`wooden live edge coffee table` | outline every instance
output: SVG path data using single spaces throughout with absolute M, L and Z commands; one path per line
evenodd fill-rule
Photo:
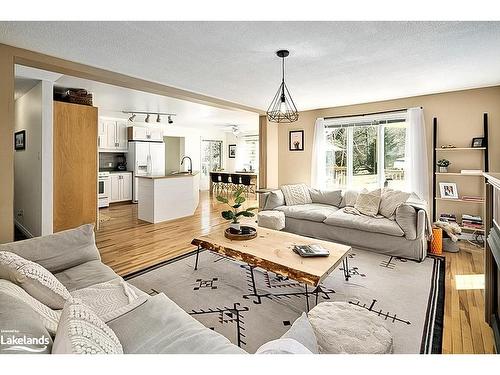
M 306 299 L 306 307 L 309 312 L 309 296 L 315 296 L 317 305 L 319 295 L 322 291 L 320 283 L 335 269 L 342 263 L 345 280 L 349 280 L 348 254 L 352 247 L 265 228 L 257 227 L 258 234 L 256 238 L 244 241 L 230 240 L 224 236 L 224 229 L 218 228 L 208 234 L 193 239 L 191 243 L 197 247 L 195 265 L 194 269 L 197 270 L 200 250 L 205 249 L 220 254 L 229 258 L 247 263 L 251 270 L 252 293 L 244 296 L 244 298 L 255 298 L 254 302 L 260 305 L 262 298 L 277 296 L 305 295 Z M 305 292 L 288 293 L 284 294 L 261 293 L 257 291 L 253 269 L 257 267 L 264 269 L 305 284 Z M 319 244 L 330 251 L 329 257 L 317 257 L 309 258 L 301 257 L 292 250 L 294 245 L 309 245 L 312 244 Z M 315 287 L 312 291 L 308 291 L 308 285 Z

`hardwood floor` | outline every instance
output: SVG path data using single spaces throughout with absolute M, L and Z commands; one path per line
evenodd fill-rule
M 96 233 L 96 241 L 104 262 L 122 276 L 193 250 L 194 248 L 190 243 L 194 236 L 207 233 L 214 226 L 225 225 L 225 221 L 219 215 L 224 206 L 204 192 L 200 197 L 200 204 L 194 216 L 157 224 L 146 223 L 137 219 L 137 204 L 118 204 L 99 211 L 111 219 L 101 223 L 100 228 Z M 493 333 L 484 320 L 484 276 L 484 267 L 483 250 L 462 242 L 460 253 L 445 253 L 446 261 L 446 289 L 443 346 L 443 354 L 477 353 L 494 353 Z M 253 206 L 258 203 L 249 199 L 248 204 Z

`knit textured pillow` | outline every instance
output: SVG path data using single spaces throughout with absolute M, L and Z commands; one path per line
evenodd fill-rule
M 103 322 L 92 309 L 85 305 L 79 299 L 74 299 L 66 303 L 62 312 L 52 349 L 52 354 L 123 354 L 123 348 L 117 337 L 110 327 Z
M 377 189 L 369 192 L 361 192 L 358 196 L 355 203 L 354 208 L 358 210 L 362 214 L 375 217 L 378 213 L 381 199 L 381 189 Z
M 54 310 L 48 307 L 31 296 L 23 289 L 17 285 L 7 280 L 0 279 L 0 294 L 9 295 L 12 297 L 25 303 L 35 311 L 46 329 L 51 335 L 55 335 L 61 314 L 61 310 Z
M 285 200 L 287 206 L 308 204 L 312 203 L 310 194 L 309 189 L 306 184 L 296 184 L 292 185 L 284 185 L 281 187 Z
M 21 287 L 33 297 L 45 305 L 53 309 L 62 309 L 65 303 L 71 296 L 69 292 L 53 274 L 40 265 L 25 259 L 13 253 L 5 251 L 0 251 L 0 278 L 8 280 Z
M 379 210 L 380 214 L 387 218 L 391 218 L 394 214 L 397 208 L 402 204 L 409 198 L 410 194 L 406 192 L 395 190 L 388 189 L 384 189 L 381 195 L 381 200 Z

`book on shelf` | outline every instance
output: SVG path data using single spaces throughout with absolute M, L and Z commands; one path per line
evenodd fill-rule
M 470 169 L 472 170 L 464 169 L 459 172 L 462 174 L 467 174 L 476 175 L 480 175 L 484 172 L 481 170 L 476 170 Z
M 462 217 L 461 223 L 462 227 L 472 229 L 483 229 L 484 227 L 482 218 L 480 216 L 465 214 L 463 214 Z
M 447 213 L 441 213 L 439 219 L 439 221 L 446 222 L 452 222 L 456 223 L 457 221 L 457 219 L 455 214 Z
M 483 197 L 475 196 L 471 196 L 465 195 L 461 197 L 462 200 L 469 201 L 483 201 L 484 199 Z

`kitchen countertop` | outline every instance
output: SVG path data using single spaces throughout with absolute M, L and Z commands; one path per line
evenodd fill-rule
M 242 171 L 231 172 L 227 171 L 211 171 L 210 173 L 228 174 L 232 174 L 247 175 L 257 176 L 258 174 L 258 172 L 254 171 L 250 171 L 246 172 Z
M 116 173 L 132 173 L 132 171 L 128 171 L 126 170 L 122 171 L 118 170 L 110 170 L 102 169 L 98 171 L 101 172 L 107 172 L 111 174 Z
M 152 179 L 165 179 L 174 178 L 189 177 L 193 177 L 199 174 L 199 171 L 193 171 L 192 174 L 186 174 L 178 173 L 180 174 L 175 174 L 160 176 L 142 175 L 144 176 L 136 176 L 137 178 Z

